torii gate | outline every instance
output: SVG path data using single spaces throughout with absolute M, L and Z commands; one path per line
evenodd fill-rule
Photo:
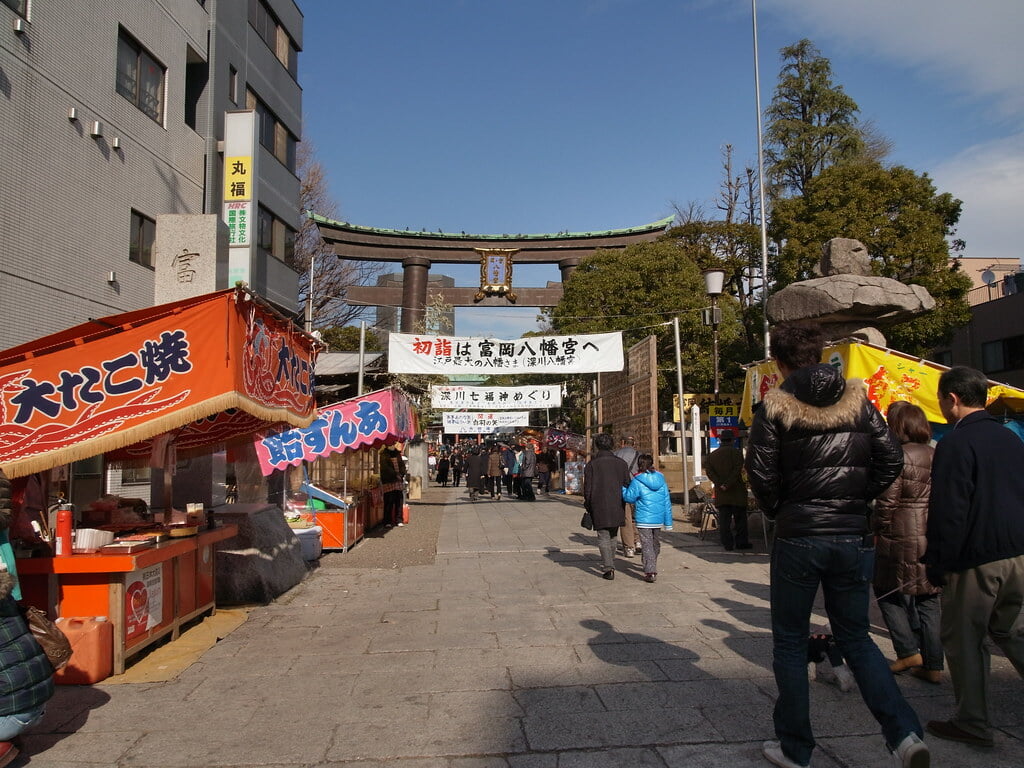
M 321 236 L 339 258 L 364 261 L 401 262 L 403 269 L 402 287 L 354 286 L 348 289 L 346 298 L 352 302 L 373 306 L 402 306 L 401 332 L 412 333 L 425 316 L 429 269 L 433 263 L 481 264 L 481 284 L 479 288 L 457 287 L 435 289 L 445 303 L 454 307 L 503 305 L 510 302 L 529 307 L 551 307 L 557 305 L 563 294 L 562 286 L 582 260 L 599 249 L 622 249 L 634 243 L 653 241 L 671 224 L 672 216 L 639 227 L 595 232 L 524 235 L 484 235 L 418 232 L 364 227 L 331 220 L 311 212 L 307 215 L 316 222 Z M 512 262 L 520 264 L 558 264 L 563 283 L 549 283 L 547 287 L 512 289 Z

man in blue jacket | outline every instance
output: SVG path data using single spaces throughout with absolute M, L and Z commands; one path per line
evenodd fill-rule
M 939 406 L 953 429 L 939 441 L 934 455 L 927 532 L 927 550 L 923 558 L 930 582 L 943 586 L 941 634 L 958 710 L 952 720 L 928 722 L 927 731 L 937 737 L 989 748 L 994 744 L 988 713 L 987 688 L 989 653 L 984 641 L 990 637 L 1005 653 L 1020 675 L 1024 678 L 1024 626 L 1020 616 L 1024 605 L 1024 442 L 985 411 L 988 383 L 984 374 L 971 368 L 955 367 L 943 373 L 938 384 Z

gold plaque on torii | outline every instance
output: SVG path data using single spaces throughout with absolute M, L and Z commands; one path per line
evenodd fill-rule
M 513 255 L 521 249 L 493 249 L 473 248 L 480 254 L 481 262 L 481 276 L 480 291 L 474 295 L 474 301 L 478 302 L 489 296 L 503 296 L 515 304 L 517 297 L 512 290 L 512 281 Z

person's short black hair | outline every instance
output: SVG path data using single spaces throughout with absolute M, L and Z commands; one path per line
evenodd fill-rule
M 964 366 L 956 366 L 942 373 L 939 380 L 938 391 L 940 396 L 947 396 L 951 394 L 956 394 L 964 406 L 975 408 L 984 408 L 987 402 L 988 382 L 987 377 L 979 370 Z
M 727 443 L 734 443 L 735 435 L 730 430 L 719 435 L 719 441 L 724 444 Z
M 652 471 L 654 466 L 654 459 L 652 455 L 644 453 L 646 454 L 640 454 L 637 458 L 637 468 L 638 472 L 643 472 Z
M 598 450 L 611 450 L 614 445 L 614 441 L 612 435 L 605 433 L 600 433 L 595 436 L 594 441 L 595 448 Z
M 819 326 L 791 323 L 781 323 L 771 328 L 770 339 L 770 354 L 773 359 L 794 370 L 819 363 L 821 359 L 824 342 L 824 336 Z

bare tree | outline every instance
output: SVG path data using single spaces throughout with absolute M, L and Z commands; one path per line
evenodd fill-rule
M 344 299 L 349 286 L 370 284 L 383 270 L 379 263 L 346 261 L 339 258 L 322 240 L 316 222 L 307 214 L 314 213 L 327 219 L 338 219 L 338 207 L 330 196 L 323 167 L 316 158 L 315 148 L 308 140 L 299 143 L 297 151 L 297 171 L 300 181 L 300 205 L 303 212 L 303 218 L 297 235 L 293 258 L 288 263 L 301 272 L 299 287 L 301 296 L 308 297 L 310 290 L 310 266 L 312 262 L 313 328 L 342 327 L 362 319 L 367 308 L 348 304 Z

